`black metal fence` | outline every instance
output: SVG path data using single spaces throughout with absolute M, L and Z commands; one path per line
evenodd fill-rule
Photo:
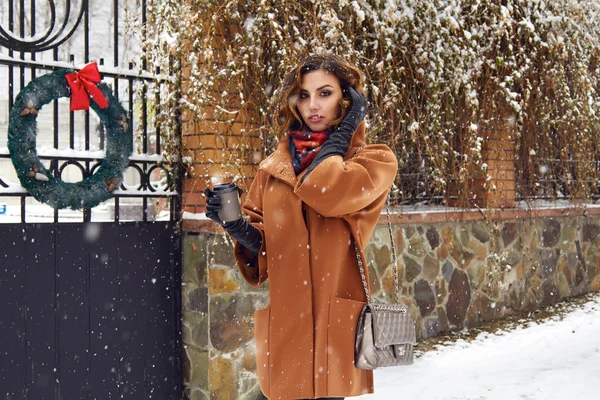
M 134 0 L 109 2 L 64 1 L 60 10 L 53 2 L 19 1 L 10 0 L 0 11 L 3 16 L 0 26 L 0 79 L 6 83 L 0 86 L 0 100 L 4 103 L 0 112 L 0 130 L 6 132 L 8 125 L 8 113 L 17 94 L 31 80 L 40 75 L 63 67 L 76 68 L 95 60 L 99 63 L 104 82 L 110 85 L 132 119 L 136 135 L 136 144 L 124 184 L 116 191 L 114 200 L 94 210 L 84 210 L 80 213 L 54 210 L 49 217 L 55 222 L 64 221 L 175 220 L 180 208 L 178 181 L 172 173 L 160 166 L 162 152 L 161 133 L 151 122 L 156 112 L 153 105 L 158 103 L 161 82 L 169 78 L 168 73 L 161 77 L 161 71 L 147 71 L 135 34 L 129 32 L 126 23 L 135 17 L 146 23 L 144 1 L 137 7 Z M 98 168 L 102 160 L 105 140 L 103 126 L 92 111 L 70 113 L 67 99 L 59 99 L 44 108 L 38 117 L 38 155 L 56 177 L 69 181 L 77 181 L 87 178 Z M 22 222 L 37 222 L 36 214 L 48 214 L 51 210 L 40 206 L 21 189 L 10 164 L 6 134 L 0 137 L 0 201 L 5 200 L 8 215 Z M 28 206 L 33 211 L 28 219 Z M 15 199 L 19 200 L 16 208 Z
M 398 174 L 400 178 L 397 181 L 397 192 L 392 192 L 392 201 L 396 204 L 403 206 L 411 206 L 418 207 L 438 205 L 443 204 L 444 200 L 450 198 L 449 194 L 434 190 L 433 184 L 433 178 L 430 171 L 432 168 L 431 159 L 427 153 L 414 151 L 407 154 L 407 161 L 400 166 Z
M 521 155 L 520 159 L 516 161 L 516 169 L 518 173 L 516 177 L 516 193 L 517 201 L 532 202 L 544 201 L 549 202 L 562 201 L 566 202 L 581 201 L 596 203 L 600 200 L 600 161 L 581 161 L 573 159 L 543 158 L 525 157 Z M 580 176 L 584 171 L 587 176 Z
M 162 84 L 169 79 L 169 71 L 148 71 L 143 59 L 138 28 L 146 24 L 146 0 L 65 0 L 59 1 L 9 0 L 0 2 L 0 249 L 0 290 L 3 308 L 0 312 L 0 399 L 180 399 L 182 388 L 181 370 L 180 239 L 177 229 L 181 189 L 179 176 L 162 167 L 163 147 L 161 133 L 153 124 Z M 61 68 L 79 68 L 92 61 L 98 62 L 103 79 L 129 113 L 135 132 L 134 149 L 123 183 L 111 200 L 91 209 L 77 210 L 56 210 L 38 202 L 21 187 L 11 162 L 7 144 L 8 117 L 16 95 L 34 78 Z M 57 99 L 43 108 L 38 115 L 37 153 L 47 169 L 63 181 L 74 182 L 87 178 L 95 172 L 104 157 L 105 139 L 103 126 L 93 111 L 69 112 L 69 99 Z

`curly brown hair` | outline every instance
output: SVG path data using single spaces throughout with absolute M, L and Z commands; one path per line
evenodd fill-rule
M 340 102 L 340 117 L 332 122 L 332 126 L 337 126 L 342 120 L 345 115 L 347 110 L 351 103 L 347 89 L 351 86 L 355 88 L 359 93 L 363 92 L 364 75 L 357 67 L 351 64 L 340 57 L 332 54 L 319 54 L 305 57 L 301 62 L 286 75 L 282 86 L 278 91 L 277 107 L 276 114 L 277 132 L 279 137 L 289 130 L 301 130 L 307 128 L 299 113 L 294 100 L 300 93 L 303 78 L 307 73 L 318 70 L 322 70 L 333 73 L 338 79 L 342 90 L 343 96 Z

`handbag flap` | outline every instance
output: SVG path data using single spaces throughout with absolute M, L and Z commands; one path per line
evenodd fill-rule
M 415 325 L 411 314 L 406 306 L 399 304 L 371 304 L 371 309 L 373 321 L 373 327 L 374 345 L 378 348 L 383 348 L 391 345 L 408 344 L 416 345 L 416 338 Z

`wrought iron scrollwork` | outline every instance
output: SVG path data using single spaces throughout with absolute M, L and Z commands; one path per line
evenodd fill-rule
M 75 165 L 80 171 L 82 175 L 82 179 L 86 178 L 90 175 L 88 171 L 86 171 L 86 168 L 78 161 L 74 160 L 70 160 L 68 161 L 63 163 L 58 169 L 58 173 L 55 172 L 59 179 L 62 179 L 62 175 L 65 168 L 71 165 Z
M 134 161 L 130 160 L 129 165 L 129 169 L 135 170 L 139 176 L 139 181 L 134 184 L 138 187 L 126 186 L 122 183 L 120 187 L 120 193 L 116 197 L 124 196 L 131 197 L 133 196 L 148 197 L 154 193 L 156 197 L 168 197 L 170 192 L 176 191 L 176 183 L 172 178 L 171 174 L 164 170 L 158 165 L 151 163 Z M 93 174 L 101 166 L 101 160 L 93 159 L 67 159 L 60 160 L 56 158 L 52 158 L 53 167 L 51 169 L 57 178 L 63 179 L 63 174 L 66 168 L 72 165 L 76 167 L 80 170 L 83 180 Z M 152 179 L 154 173 L 161 169 L 165 173 L 166 182 L 160 187 L 156 187 L 155 183 Z M 0 178 L 0 184 L 4 187 L 9 187 L 3 182 Z M 41 159 L 45 159 L 51 158 L 42 156 Z
M 181 182 L 180 177 L 161 166 L 159 160 L 162 149 L 158 130 L 151 133 L 149 125 L 147 98 L 151 90 L 140 96 L 134 91 L 136 82 L 149 82 L 155 79 L 146 72 L 142 74 L 135 72 L 133 64 L 123 68 L 117 61 L 135 56 L 122 50 L 119 54 L 119 46 L 124 38 L 120 35 L 121 11 L 128 2 L 116 1 L 93 3 L 91 9 L 89 0 L 0 0 L 0 76 L 8 78 L 8 104 L 9 110 L 15 95 L 13 88 L 23 88 L 29 80 L 42 73 L 60 68 L 67 62 L 99 60 L 101 65 L 105 57 L 111 57 L 122 72 L 104 71 L 103 76 L 111 78 L 117 96 L 128 102 L 131 118 L 143 133 L 140 139 L 140 149 L 143 153 L 131 156 L 124 183 L 113 192 L 114 200 L 109 206 L 114 208 L 114 220 L 119 221 L 122 216 L 119 212 L 142 206 L 141 220 L 146 221 L 148 211 L 159 203 L 161 211 L 169 211 L 170 220 L 178 220 L 181 207 Z M 86 120 L 85 132 L 79 132 L 82 125 L 67 113 L 66 107 L 54 107 L 53 148 L 58 151 L 38 155 L 53 176 L 64 181 L 82 180 L 91 176 L 100 168 L 103 159 L 99 158 L 97 150 L 104 150 L 103 144 L 105 139 L 100 131 L 95 138 L 90 131 L 92 121 Z M 9 165 L 10 153 L 0 145 L 0 202 L 21 206 L 21 221 L 26 222 L 27 208 L 31 207 L 30 194 L 20 186 L 12 171 L 6 176 L 2 176 L 4 165 Z M 104 19 L 111 22 L 109 46 L 104 45 L 103 41 L 89 40 L 94 29 Z M 136 4 L 141 7 L 142 20 L 146 21 L 146 0 L 142 0 Z M 83 213 L 83 221 L 91 221 L 92 209 L 86 209 Z M 73 150 L 79 146 L 76 156 L 69 152 L 62 153 L 57 150 Z M 49 50 L 56 52 L 51 63 L 49 54 L 43 54 Z M 62 218 L 55 210 L 54 221 L 59 222 Z M 90 20 L 92 15 L 102 16 L 100 20 Z M 164 76 L 157 76 L 159 82 L 164 82 Z M 141 102 L 141 116 L 136 107 Z M 158 103 L 159 90 L 155 95 Z
M 77 15 L 74 24 L 69 28 L 69 22 L 73 20 L 71 17 L 73 9 L 71 0 L 65 0 L 65 5 L 64 20 L 61 24 L 57 24 L 56 5 L 54 0 L 46 0 L 48 5 L 50 19 L 48 29 L 41 35 L 36 35 L 31 38 L 26 38 L 20 37 L 13 31 L 12 22 L 8 23 L 12 26 L 7 30 L 0 24 L 0 45 L 14 51 L 27 52 L 39 52 L 48 50 L 59 46 L 70 38 L 77 29 L 81 22 L 84 14 L 88 9 L 88 0 L 82 0 L 77 13 L 72 15 Z M 12 21 L 13 16 L 9 14 L 9 21 Z M 24 14 L 20 19 L 22 24 L 24 20 Z M 21 8 L 20 13 L 22 14 L 26 11 Z M 8 10 L 12 10 L 11 6 Z
M 151 162 L 130 160 L 128 170 L 134 170 L 138 173 L 139 179 L 135 179 L 135 185 L 127 185 L 121 184 L 119 192 L 115 193 L 115 197 L 159 197 L 164 198 L 172 196 L 177 191 L 176 182 L 172 175 L 160 166 Z M 103 160 L 94 158 L 71 158 L 67 159 L 53 156 L 40 156 L 40 159 L 51 162 L 49 169 L 56 178 L 64 180 L 67 167 L 73 166 L 79 170 L 81 174 L 81 180 L 93 175 L 100 166 Z M 0 193 L 0 198 L 4 196 L 29 195 L 21 190 L 13 191 L 6 190 Z M 0 189 L 7 189 L 12 186 L 0 176 Z M 162 171 L 163 175 L 161 175 L 159 180 L 153 179 L 158 171 Z M 13 188 L 19 184 L 12 183 Z

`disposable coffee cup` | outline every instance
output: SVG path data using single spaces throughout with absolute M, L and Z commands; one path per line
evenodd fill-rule
M 213 192 L 221 198 L 221 210 L 218 215 L 223 222 L 229 222 L 238 220 L 242 218 L 242 215 L 239 198 L 240 194 L 238 187 L 233 183 L 227 183 L 223 184 L 214 185 Z

